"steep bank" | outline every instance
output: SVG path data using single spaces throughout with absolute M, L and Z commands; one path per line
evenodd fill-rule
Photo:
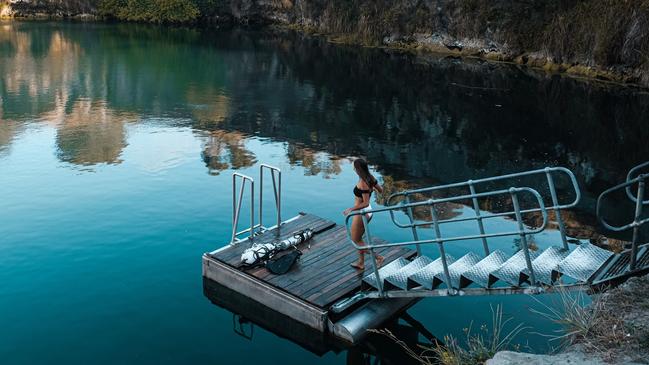
M 649 299 L 646 295 L 649 291 L 649 276 L 631 278 L 624 284 L 603 294 L 587 308 L 591 315 L 583 318 L 591 318 L 580 331 L 574 331 L 571 340 L 573 344 L 560 354 L 554 355 L 537 355 L 506 351 L 497 353 L 492 360 L 487 361 L 487 365 L 539 364 L 537 365 L 552 364 L 596 365 L 603 364 L 649 364 Z
M 149 0 L 138 2 L 136 6 L 124 0 L 7 0 L 2 13 L 23 16 L 49 14 L 63 16 L 77 16 L 81 14 L 99 15 L 102 4 L 111 4 L 100 14 L 124 19 L 163 22 L 176 22 L 200 19 L 213 22 L 276 23 L 305 31 L 327 35 L 338 41 L 376 46 L 385 46 L 446 53 L 512 62 L 543 68 L 552 72 L 564 72 L 602 79 L 637 84 L 649 87 L 649 0 L 549 0 L 545 1 L 523 0 L 422 0 L 416 1 L 370 0 Z M 168 19 L 158 11 L 153 16 L 132 16 L 133 11 L 139 11 L 147 6 L 169 10 L 166 14 L 177 14 L 176 9 L 190 9 L 188 17 L 173 17 Z M 134 6 L 134 10 L 124 11 L 124 6 Z

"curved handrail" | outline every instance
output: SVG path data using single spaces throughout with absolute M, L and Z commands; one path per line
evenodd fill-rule
M 361 246 L 350 240 L 355 248 L 359 250 L 366 249 L 371 249 L 418 244 L 439 243 L 453 241 L 519 235 L 528 235 L 540 233 L 545 229 L 548 219 L 547 211 L 541 195 L 535 189 L 527 187 L 512 187 L 512 188 L 482 193 L 471 194 L 439 199 L 429 199 L 424 201 L 406 204 L 402 204 L 374 209 L 363 209 L 350 213 L 346 218 L 345 223 L 348 236 L 351 238 L 350 219 L 358 215 L 364 215 L 370 213 L 375 213 L 388 212 L 392 215 L 395 210 L 400 210 L 404 208 L 424 206 L 428 206 L 432 207 L 437 204 L 475 198 L 480 198 L 490 196 L 508 194 L 513 195 L 525 192 L 532 194 L 536 199 L 539 205 L 539 209 L 526 211 L 528 212 L 535 211 L 541 211 L 543 220 L 542 224 L 539 228 L 531 230 L 524 230 L 493 233 L 452 237 L 440 237 L 432 239 L 427 239 L 374 245 L 367 241 L 365 245 Z M 516 210 L 511 212 L 495 214 L 490 216 L 483 216 L 480 218 L 485 219 L 515 214 Z M 446 223 L 460 220 L 445 220 L 436 222 L 437 224 Z M 477 220 L 476 216 L 462 220 Z M 519 213 L 527 212 L 520 210 Z M 428 225 L 433 224 L 429 221 Z M 403 228 L 410 227 L 407 225 Z
M 649 161 L 647 161 L 636 166 L 629 170 L 626 180 L 628 183 L 631 179 L 632 181 L 632 176 L 639 170 L 649 166 Z M 636 203 L 637 202 L 637 198 L 635 197 L 631 191 L 630 186 L 627 186 L 625 190 L 626 194 L 632 202 Z M 649 199 L 647 200 L 643 200 L 643 205 L 649 204 Z
M 624 188 L 628 195 L 630 185 L 638 183 L 640 184 L 638 197 L 632 197 L 633 202 L 638 206 L 649 205 L 649 200 L 643 200 L 644 190 L 644 183 L 645 179 L 649 179 L 649 174 L 641 174 L 635 178 L 610 188 L 601 193 L 597 201 L 596 214 L 599 221 L 605 228 L 615 232 L 620 232 L 632 228 L 638 227 L 648 222 L 649 222 L 649 218 L 642 220 L 637 220 L 639 215 L 636 211 L 636 217 L 633 222 L 622 226 L 614 226 L 608 223 L 604 218 L 602 214 L 602 202 L 605 196 L 606 196 L 613 192 Z M 641 203 L 639 204 L 639 199 Z
M 262 230 L 266 228 L 263 225 L 263 211 L 264 171 L 265 169 L 269 171 L 272 181 L 276 212 L 277 214 L 276 219 L 277 229 L 276 233 L 279 234 L 279 228 L 281 224 L 281 201 L 282 179 L 282 173 L 279 168 L 265 163 L 261 163 L 259 170 L 260 181 L 259 186 L 259 224 Z
M 251 239 L 254 236 L 256 227 L 254 219 L 254 197 L 255 187 L 254 179 L 249 176 L 235 172 L 232 175 L 232 202 L 233 206 L 232 215 L 232 232 L 230 244 L 234 244 L 237 240 L 237 237 L 241 234 L 248 232 Z M 250 194 L 251 198 L 250 209 L 250 228 L 239 232 L 237 230 L 240 214 L 244 191 L 246 184 L 246 180 L 250 185 Z M 242 182 L 237 199 L 237 179 L 241 179 Z
M 406 197 L 410 195 L 424 193 L 452 188 L 465 187 L 469 187 L 484 183 L 515 178 L 518 177 L 540 174 L 544 174 L 548 175 L 554 172 L 564 172 L 570 179 L 575 194 L 575 198 L 570 204 L 559 204 L 554 201 L 552 206 L 545 208 L 555 210 L 572 208 L 576 206 L 581 199 L 581 190 L 574 173 L 567 168 L 558 166 L 560 167 L 547 167 L 540 169 L 527 171 L 504 175 L 490 177 L 474 180 L 469 180 L 461 182 L 435 186 L 426 188 L 407 190 L 402 191 L 393 194 L 388 198 L 387 205 L 392 205 L 392 201 L 398 197 Z M 529 210 L 521 211 L 521 213 L 528 213 L 541 211 L 538 208 Z M 404 228 L 397 223 L 394 219 L 394 214 L 392 214 L 392 222 L 399 227 Z M 554 188 L 552 183 L 551 190 Z

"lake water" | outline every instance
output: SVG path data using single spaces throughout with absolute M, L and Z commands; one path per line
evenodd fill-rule
M 9 22 L 0 23 L 0 326 L 0 356 L 3 364 L 104 364 L 127 363 L 150 364 L 342 364 L 355 362 L 350 352 L 329 352 L 320 357 L 266 330 L 256 329 L 252 341 L 233 333 L 231 312 L 212 304 L 203 294 L 201 255 L 229 241 L 231 210 L 231 173 L 235 171 L 256 176 L 260 161 L 283 169 L 283 214 L 286 219 L 304 210 L 343 223 L 342 211 L 353 203 L 351 190 L 356 180 L 349 161 L 363 155 L 390 191 L 411 186 L 451 182 L 552 165 L 568 166 L 577 174 L 585 198 L 566 218 L 578 239 L 597 235 L 592 215 L 595 199 L 604 188 L 622 180 L 628 168 L 649 155 L 649 94 L 640 90 L 543 74 L 509 65 L 414 55 L 328 44 L 322 39 L 260 31 L 175 29 L 133 25 Z M 549 333 L 557 327 L 528 310 L 539 304 L 532 297 L 446 298 L 423 300 L 408 312 L 438 338 L 448 334 L 461 337 L 463 327 L 491 322 L 490 305 L 502 304 L 507 318 L 534 328 L 516 340 L 531 351 L 546 351 L 552 344 L 534 332 Z M 385 217 L 376 217 L 374 233 L 390 240 L 400 237 Z M 481 249 L 479 242 L 460 242 L 447 247 L 452 256 Z M 550 228 L 534 238 L 541 248 L 558 242 L 558 233 Z M 497 239 L 491 245 L 512 253 L 515 248 L 511 239 Z M 453 215 L 474 214 L 468 208 L 458 205 L 450 207 Z M 493 225 L 515 227 L 515 222 L 502 219 Z M 464 232 L 469 226 L 456 225 L 448 232 Z M 436 247 L 424 247 L 425 254 L 437 255 Z M 381 355 L 385 364 L 398 355 Z

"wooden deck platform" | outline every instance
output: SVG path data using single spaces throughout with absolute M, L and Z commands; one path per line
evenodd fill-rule
M 279 239 L 287 238 L 295 232 L 309 228 L 316 233 L 313 238 L 297 247 L 303 252 L 302 257 L 289 272 L 283 275 L 273 275 L 264 268 L 258 268 L 245 271 L 238 268 L 241 254 L 252 243 L 245 241 L 235 245 L 230 245 L 203 256 L 203 276 L 242 294 L 268 307 L 322 332 L 327 332 L 332 320 L 329 316 L 329 307 L 334 303 L 355 293 L 360 289 L 363 277 L 371 272 L 369 263 L 364 274 L 350 266 L 358 257 L 358 251 L 349 243 L 345 227 L 320 217 L 310 214 L 301 214 L 282 224 L 279 231 Z M 410 258 L 415 255 L 415 251 L 407 248 L 386 248 L 378 251 L 388 263 L 400 257 Z M 256 236 L 254 242 L 267 242 L 278 239 L 276 228 Z M 381 242 L 377 237 L 375 243 Z

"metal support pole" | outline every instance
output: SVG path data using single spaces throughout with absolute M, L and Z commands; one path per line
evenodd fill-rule
M 447 286 L 449 294 L 455 293 L 452 287 L 451 279 L 448 267 L 443 241 L 438 241 L 438 246 L 440 253 L 444 271 L 445 279 Z M 436 239 L 441 239 L 441 231 L 439 227 L 437 214 L 435 210 L 435 205 L 433 200 L 431 198 L 430 203 L 431 217 L 433 222 Z
M 366 214 L 361 211 L 361 216 L 362 220 L 365 230 L 365 242 L 367 247 L 370 247 L 369 250 L 372 261 L 373 270 L 375 277 L 380 297 L 383 296 L 383 284 L 379 272 L 375 254 L 374 250 L 372 247 L 371 235 L 369 230 L 369 226 Z
M 233 175 L 233 207 L 232 230 L 231 243 L 232 245 L 235 241 L 237 233 L 238 222 L 240 214 L 242 202 L 245 186 L 245 179 L 242 180 L 241 188 L 240 186 L 239 191 L 239 195 L 238 200 L 236 194 L 236 179 L 237 175 Z
M 271 169 L 271 173 L 276 204 L 277 216 L 277 228 L 276 232 L 279 236 L 279 228 L 281 224 L 281 172 L 278 171 L 278 179 L 277 177 L 278 182 L 276 183 L 275 175 L 275 171 Z
M 263 178 L 264 175 L 263 170 L 263 165 L 261 165 L 259 169 L 259 218 L 259 222 L 260 230 L 263 230 L 263 193 L 264 189 Z
M 477 198 L 475 197 L 476 191 L 472 180 L 468 181 L 471 196 L 473 194 L 472 202 L 473 200 L 473 205 L 479 229 L 481 235 L 485 235 L 485 231 L 482 216 L 481 218 L 479 203 Z M 483 248 L 485 253 L 485 257 L 489 255 L 490 253 L 486 237 L 482 237 Z
M 530 274 L 530 280 L 532 286 L 536 285 L 535 275 L 533 269 L 530 257 L 529 249 L 528 247 L 525 230 L 520 209 L 517 193 L 513 187 L 510 191 L 515 212 L 516 219 L 518 223 L 520 238 L 521 236 L 521 245 L 524 253 L 526 264 Z
M 407 211 L 407 215 L 410 221 L 413 238 L 414 241 L 419 241 L 417 229 L 415 225 L 414 224 L 414 215 L 413 210 L 411 206 L 408 206 Z M 416 244 L 416 248 L 417 256 L 421 256 L 421 249 L 419 244 Z M 410 197 L 407 193 L 405 196 L 406 204 L 410 204 Z
M 639 222 L 641 218 L 643 205 L 644 193 L 645 185 L 644 176 L 641 176 L 638 183 L 637 200 L 636 199 L 635 215 L 633 225 L 633 233 L 631 254 L 630 267 L 630 271 L 635 270 L 636 266 L 640 225 Z
M 552 201 L 554 210 L 560 233 L 564 249 L 568 250 L 568 244 L 566 235 L 565 230 L 565 226 L 561 216 L 558 199 L 554 182 L 551 172 L 551 168 L 545 168 L 545 170 Z
M 255 226 L 254 217 L 254 193 L 255 195 L 254 181 L 251 180 L 250 184 L 251 188 L 251 209 L 250 220 L 251 218 L 250 227 L 250 234 L 249 239 L 252 240 L 254 236 L 255 232 L 254 230 Z

